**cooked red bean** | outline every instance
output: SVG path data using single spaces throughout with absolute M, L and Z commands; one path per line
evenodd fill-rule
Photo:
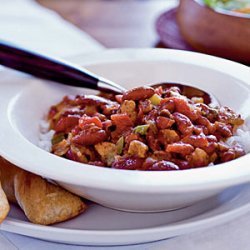
M 154 95 L 155 92 L 153 88 L 149 87 L 139 87 L 126 91 L 123 95 L 122 101 L 123 100 L 135 100 L 133 101 L 143 100 L 147 99 Z
M 142 168 L 144 161 L 144 159 L 133 156 L 128 156 L 126 157 L 122 157 L 119 159 L 114 161 L 112 165 L 112 168 L 121 169 L 130 170 L 134 170 L 138 169 L 138 170 Z
M 178 130 L 184 135 L 192 134 L 192 133 L 194 129 L 194 127 L 192 123 L 188 117 L 180 113 L 176 112 L 174 114 L 173 112 L 173 117 L 175 121 L 177 124 Z
M 65 133 L 69 131 L 77 125 L 79 120 L 79 117 L 75 116 L 68 116 L 64 117 L 61 117 L 57 123 L 56 124 L 54 128 L 55 131 L 58 132 L 65 132 Z
M 79 96 L 76 96 L 75 101 L 74 99 L 74 104 L 77 105 L 82 105 L 86 106 L 87 105 L 92 106 L 90 105 L 99 106 L 105 104 L 113 104 L 117 105 L 116 103 L 99 96 L 91 95 L 83 95 Z
M 175 121 L 169 118 L 161 116 L 158 116 L 156 119 L 156 124 L 159 129 L 166 129 L 171 127 L 175 122 Z
M 171 160 L 178 166 L 180 170 L 190 169 L 192 166 L 191 167 L 188 161 L 174 158 L 174 159 Z
M 167 161 L 162 160 L 162 161 L 155 162 L 155 163 L 146 170 L 155 171 L 166 171 L 179 170 L 179 167 L 175 164 L 173 162 Z
M 226 141 L 232 136 L 237 127 L 243 124 L 244 120 L 228 107 L 213 108 L 206 104 L 197 102 L 202 101 L 200 92 L 190 91 L 178 85 L 170 85 L 154 89 L 150 87 L 139 87 L 127 91 L 122 95 L 115 95 L 111 93 L 103 93 L 99 96 L 87 95 L 79 95 L 75 97 L 64 97 L 61 102 L 51 107 L 47 116 L 50 124 L 50 129 L 54 129 L 56 133 L 53 137 L 52 153 L 76 161 L 95 165 L 120 169 L 161 171 L 180 170 L 202 167 L 235 159 L 245 154 L 243 147 L 237 144 L 228 145 Z
M 152 167 L 152 165 L 156 162 L 158 161 L 150 157 L 147 158 L 146 158 L 143 164 L 142 169 L 143 170 L 147 170 Z
M 231 137 L 233 135 L 232 131 L 232 127 L 230 125 L 226 125 L 222 123 L 218 122 L 216 122 L 215 125 L 216 128 L 215 133 L 217 136 L 218 137 Z
M 203 134 L 199 135 L 191 135 L 187 136 L 182 139 L 182 142 L 189 144 L 195 147 L 207 147 L 209 145 L 208 140 L 205 135 L 201 135 Z
M 103 130 L 96 126 L 93 126 L 89 127 L 85 127 L 85 129 L 79 132 L 79 134 L 73 137 L 72 140 L 75 143 L 83 145 L 93 145 L 101 142 L 106 140 L 107 138 L 107 133 Z

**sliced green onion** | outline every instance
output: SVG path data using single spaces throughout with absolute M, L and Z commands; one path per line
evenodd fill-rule
M 134 132 L 139 134 L 144 135 L 146 134 L 148 129 L 150 125 L 148 124 L 144 125 L 140 125 L 134 128 Z

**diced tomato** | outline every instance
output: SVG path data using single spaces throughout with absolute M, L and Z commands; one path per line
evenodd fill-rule
M 101 120 L 97 117 L 90 117 L 86 115 L 83 115 L 79 120 L 79 126 L 82 130 L 86 125 L 91 124 L 95 124 L 97 127 L 102 128 L 103 125 L 102 124 Z

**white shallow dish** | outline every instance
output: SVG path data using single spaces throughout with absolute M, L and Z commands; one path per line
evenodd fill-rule
M 201 230 L 215 226 L 236 218 L 242 215 L 250 210 L 250 185 L 245 185 L 230 189 L 215 197 L 203 201 L 189 207 L 174 211 L 158 213 L 128 213 L 109 209 L 93 203 L 89 203 L 90 206 L 86 213 L 72 220 L 52 226 L 42 226 L 33 224 L 28 221 L 20 209 L 13 205 L 11 211 L 8 217 L 0 226 L 2 230 L 45 240 L 56 242 L 80 245 L 123 245 L 145 243 L 173 237 Z
M 71 191 L 105 206 L 128 211 L 163 211 L 187 206 L 201 200 L 215 195 L 229 187 L 250 181 L 250 154 L 233 161 L 216 166 L 183 171 L 157 172 L 117 170 L 86 165 L 64 159 L 48 153 L 38 147 L 39 122 L 51 105 L 59 101 L 64 95 L 91 92 L 86 90 L 34 79 L 17 80 L 9 79 L 7 83 L 3 73 L 0 79 L 0 96 L 1 100 L 0 113 L 1 118 L 0 129 L 0 154 L 13 163 L 27 170 L 52 179 Z M 196 86 L 215 95 L 222 105 L 227 105 L 245 116 L 249 115 L 250 97 L 250 85 L 249 81 L 250 71 L 248 67 L 232 62 L 214 57 L 196 53 L 172 50 L 152 49 L 130 49 L 126 50 L 112 50 L 99 53 L 88 57 L 80 56 L 72 59 L 79 64 L 85 65 L 88 69 L 129 88 L 138 85 L 170 81 Z

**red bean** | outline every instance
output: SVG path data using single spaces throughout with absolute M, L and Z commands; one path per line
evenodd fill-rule
M 75 116 L 67 116 L 65 117 L 61 117 L 57 123 L 56 124 L 54 128 L 55 131 L 58 132 L 67 132 L 69 131 L 77 125 L 78 125 L 79 117 Z
M 88 105 L 89 106 L 98 106 L 106 104 L 117 104 L 114 102 L 99 96 L 91 95 L 79 95 L 78 97 L 77 95 L 74 101 L 75 106 L 76 105 L 80 105 L 84 106 Z
M 177 124 L 177 126 L 179 130 L 183 135 L 187 135 L 192 133 L 194 129 L 194 127 L 192 123 L 188 117 L 180 113 L 176 112 L 174 114 L 173 112 L 173 117 L 175 121 Z
M 158 161 L 156 162 L 146 170 L 157 171 L 166 171 L 179 170 L 179 167 L 175 164 L 173 162 L 167 161 L 161 160 L 163 161 Z
M 80 131 L 79 134 L 78 134 L 72 138 L 72 141 L 75 143 L 82 145 L 93 145 L 101 142 L 107 139 L 107 135 L 105 131 L 96 126 L 91 125 L 88 127 L 86 126 L 84 130 Z
M 162 99 L 160 103 L 160 109 L 162 110 L 166 109 L 167 110 L 171 113 L 173 113 L 175 109 L 175 103 L 173 99 L 171 98 L 165 98 L 167 99 Z
M 175 121 L 169 118 L 161 116 L 158 116 L 156 119 L 156 124 L 159 129 L 166 129 L 171 127 L 175 122 Z
M 187 143 L 195 147 L 207 147 L 209 144 L 207 139 L 205 135 L 199 134 L 201 135 L 192 135 L 184 137 L 182 140 L 184 143 Z
M 144 161 L 144 159 L 133 156 L 129 156 L 127 157 L 122 157 L 119 159 L 114 161 L 112 165 L 112 168 L 119 169 L 133 170 L 137 169 L 141 169 Z
M 127 91 L 123 94 L 123 96 L 122 100 L 135 100 L 133 101 L 144 100 L 150 98 L 155 92 L 153 88 L 149 87 L 138 87 Z

